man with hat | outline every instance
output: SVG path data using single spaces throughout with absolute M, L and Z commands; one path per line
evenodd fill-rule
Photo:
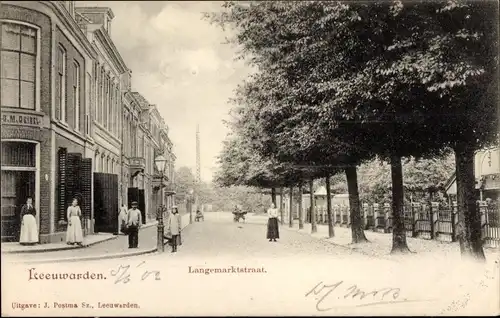
M 139 229 L 142 224 L 142 220 L 141 211 L 137 208 L 139 204 L 135 201 L 133 201 L 131 205 L 132 207 L 128 212 L 128 219 L 127 223 L 128 227 L 128 236 L 129 248 L 137 248 L 138 246 L 138 233 Z

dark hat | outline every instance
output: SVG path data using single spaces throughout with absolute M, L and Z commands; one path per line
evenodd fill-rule
M 133 206 L 138 206 L 138 205 L 137 201 L 134 201 L 130 204 Z

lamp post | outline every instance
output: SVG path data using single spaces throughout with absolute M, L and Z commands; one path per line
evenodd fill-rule
M 193 200 L 192 201 L 194 190 L 192 189 L 190 189 L 189 192 L 190 195 L 188 199 L 189 201 L 189 216 L 190 224 L 194 223 L 193 222 L 192 210 L 192 206 Z
M 164 235 L 164 228 L 163 211 L 164 201 L 162 189 L 163 185 L 164 173 L 165 166 L 167 161 L 164 156 L 160 155 L 155 159 L 155 163 L 157 168 L 161 175 L 160 193 L 161 199 L 160 208 L 158 209 L 158 213 L 157 236 L 157 251 L 161 253 L 164 252 L 164 245 L 163 241 Z

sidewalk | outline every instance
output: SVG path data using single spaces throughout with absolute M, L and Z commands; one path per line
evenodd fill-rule
M 352 243 L 351 228 L 334 226 L 334 232 L 335 236 L 332 238 L 328 238 L 328 225 L 317 224 L 317 233 L 311 234 L 311 224 L 308 223 L 304 224 L 304 229 L 298 230 L 298 221 L 295 221 L 292 229 L 286 224 L 280 228 L 295 231 L 320 239 L 330 243 L 344 247 L 369 256 L 380 258 L 395 260 L 402 258 L 406 260 L 410 257 L 418 261 L 423 260 L 427 261 L 454 262 L 461 260 L 459 244 L 456 242 L 452 243 L 418 238 L 407 237 L 407 243 L 409 248 L 413 253 L 406 255 L 391 255 L 392 243 L 392 234 L 375 232 L 368 230 L 364 231 L 365 235 L 369 242 L 354 244 Z M 500 260 L 500 253 L 499 249 L 489 248 L 484 249 L 488 263 Z
M 21 253 L 17 254 L 11 253 L 4 255 L 4 259 L 7 258 L 9 262 L 36 263 L 66 262 L 116 258 L 128 257 L 157 252 L 157 221 L 143 226 L 139 232 L 139 245 L 137 249 L 128 249 L 128 236 L 124 235 L 114 236 L 114 239 L 98 244 L 84 248 L 77 248 L 62 250 L 56 250 L 39 253 Z M 183 215 L 182 219 L 183 229 L 189 224 L 189 215 Z
M 84 237 L 83 247 L 76 245 L 69 245 L 64 242 L 53 243 L 45 244 L 39 244 L 35 245 L 27 246 L 22 245 L 17 242 L 7 243 L 1 243 L 1 253 L 37 253 L 54 251 L 71 250 L 88 247 L 111 240 L 116 239 L 117 236 L 107 233 L 100 233 L 98 234 L 94 234 Z

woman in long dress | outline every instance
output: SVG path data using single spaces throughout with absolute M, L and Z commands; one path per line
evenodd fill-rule
M 278 219 L 278 210 L 275 206 L 273 202 L 267 212 L 268 216 L 267 236 L 267 240 L 268 238 L 271 243 L 271 241 L 275 242 L 277 241 L 275 240 L 279 238 Z
M 73 198 L 72 205 L 68 207 L 67 212 L 68 226 L 67 230 L 66 239 L 67 244 L 74 244 L 83 245 L 83 238 L 81 221 L 80 219 L 82 214 L 76 198 Z
M 119 213 L 119 221 L 120 229 L 118 230 L 124 234 L 126 234 L 126 228 L 128 217 L 128 211 L 124 203 L 122 206 Z
M 36 211 L 33 205 L 31 196 L 27 198 L 27 203 L 22 207 L 21 212 L 21 221 L 20 240 L 20 244 L 25 245 L 30 245 L 38 243 L 39 239 L 38 236 L 38 232 L 36 220 L 35 215 L 36 217 Z

